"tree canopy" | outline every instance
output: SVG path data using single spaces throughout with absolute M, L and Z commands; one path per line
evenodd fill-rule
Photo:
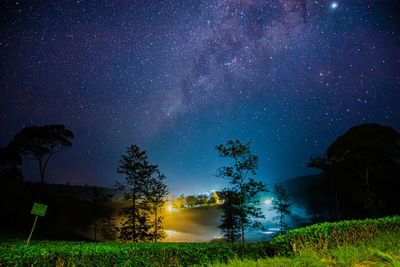
M 124 218 L 120 230 L 120 237 L 125 240 L 132 240 L 133 242 L 144 241 L 156 241 L 166 236 L 161 228 L 162 222 L 161 209 L 165 202 L 165 198 L 168 193 L 167 187 L 163 182 L 165 176 L 160 173 L 157 165 L 150 164 L 145 151 L 141 151 L 137 145 L 131 145 L 126 149 L 126 154 L 122 155 L 117 172 L 124 175 L 122 182 L 116 182 L 120 189 L 124 190 L 124 199 L 128 201 L 130 205 L 122 209 L 122 214 Z
M 74 138 L 73 133 L 63 125 L 56 124 L 56 125 L 33 126 L 24 128 L 14 136 L 13 140 L 9 143 L 8 147 L 13 150 L 19 153 L 20 156 L 24 159 L 32 159 L 37 161 L 39 166 L 41 188 L 43 186 L 45 179 L 45 173 L 50 159 L 65 147 L 71 147 L 72 145 L 70 140 Z M 41 189 L 39 191 L 39 199 L 40 195 Z
M 231 195 L 237 195 L 238 199 L 231 202 L 232 203 L 237 203 L 239 204 L 228 208 L 233 216 L 237 216 L 240 222 L 240 226 L 242 241 L 243 244 L 245 242 L 244 231 L 246 227 L 257 227 L 261 224 L 256 220 L 264 217 L 259 206 L 259 201 L 256 197 L 258 193 L 268 191 L 266 186 L 262 182 L 258 182 L 250 176 L 255 176 L 258 165 L 258 159 L 257 155 L 253 154 L 250 149 L 250 143 L 243 144 L 238 140 L 230 140 L 224 144 L 216 146 L 220 156 L 223 158 L 228 158 L 233 161 L 232 165 L 224 166 L 218 169 L 217 176 L 227 179 L 232 186 L 229 191 L 236 192 Z M 231 217 L 226 217 L 226 220 L 234 221 Z M 222 226 L 225 222 L 224 220 Z
M 312 158 L 309 163 L 309 167 L 316 167 L 322 170 L 325 178 L 329 180 L 329 184 L 335 194 L 337 216 L 339 219 L 339 203 L 341 213 L 348 213 L 356 210 L 360 210 L 364 209 L 367 213 L 365 215 L 376 217 L 386 214 L 391 214 L 399 210 L 394 203 L 396 200 L 394 189 L 399 187 L 400 183 L 399 177 L 400 173 L 399 159 L 400 157 L 400 133 L 392 128 L 387 126 L 382 126 L 378 124 L 363 124 L 351 128 L 345 133 L 337 138 L 329 147 L 324 155 L 318 157 Z

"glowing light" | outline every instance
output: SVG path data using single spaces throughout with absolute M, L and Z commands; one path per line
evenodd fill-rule
M 173 212 L 173 207 L 170 205 L 168 205 L 167 208 L 167 210 L 171 212 L 172 210 Z
M 166 230 L 167 235 L 171 237 L 176 237 L 177 232 L 173 230 Z
M 330 6 L 332 10 L 333 9 L 336 9 L 338 6 L 339 5 L 338 2 L 332 2 Z
M 273 200 L 273 198 L 269 199 L 267 199 L 263 202 L 267 205 L 271 205 Z
M 265 234 L 273 234 L 275 232 L 269 231 L 266 231 L 261 233 Z

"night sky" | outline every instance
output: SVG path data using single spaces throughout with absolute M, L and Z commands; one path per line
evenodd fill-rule
M 167 183 L 173 193 L 194 193 L 225 187 L 225 180 L 215 177 L 216 169 L 224 163 L 218 156 L 215 146 L 230 139 L 252 141 L 252 149 L 259 157 L 259 179 L 270 185 L 274 182 L 317 172 L 306 167 L 309 157 L 323 153 L 332 142 L 352 126 L 372 121 L 400 130 L 400 5 L 399 1 L 255 0 L 211 0 L 159 1 L 155 0 L 77 1 L 0 1 L 0 146 L 4 146 L 26 125 L 63 124 L 74 132 L 73 146 L 56 156 L 50 163 L 47 175 L 47 182 L 114 186 L 118 161 L 128 145 L 136 144 L 148 152 L 150 162 L 157 165 L 167 177 Z M 24 166 L 25 179 L 36 180 L 39 174 L 37 165 Z

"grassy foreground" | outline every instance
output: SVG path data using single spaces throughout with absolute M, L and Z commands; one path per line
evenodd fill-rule
M 394 266 L 400 262 L 400 216 L 376 219 L 356 220 L 319 224 L 297 229 L 276 237 L 270 242 L 247 244 L 243 247 L 239 244 L 201 243 L 124 243 L 111 242 L 105 243 L 56 241 L 32 241 L 30 246 L 25 250 L 25 240 L 3 240 L 0 244 L 0 266 L 31 266 L 31 264 L 43 266 L 176 266 L 207 265 L 262 266 L 350 266 L 357 263 L 361 266 L 370 266 L 374 264 L 389 266 Z
M 371 240 L 359 242 L 358 244 L 348 245 L 341 245 L 336 248 L 321 252 L 316 251 L 312 249 L 301 249 L 295 255 L 286 257 L 282 256 L 269 257 L 257 260 L 251 259 L 238 259 L 240 258 L 231 259 L 226 263 L 215 263 L 209 266 L 223 267 L 230 266 L 242 267 L 247 266 L 251 267 L 268 266 L 284 267 L 289 266 L 359 266 L 400 266 L 400 233 L 387 233 L 381 233 L 375 238 Z

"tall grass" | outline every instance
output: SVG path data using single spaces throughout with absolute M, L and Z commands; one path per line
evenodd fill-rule
M 240 259 L 236 258 L 230 260 L 226 263 L 215 263 L 209 266 L 225 267 L 230 266 L 242 267 L 247 266 L 279 266 L 283 267 L 290 266 L 373 266 L 400 266 L 400 233 L 384 232 L 377 235 L 374 239 L 366 241 L 361 241 L 356 244 L 351 244 L 341 245 L 333 249 L 330 249 L 323 252 L 316 251 L 311 248 L 300 249 L 296 254 L 288 257 L 279 256 L 268 258 L 255 260 L 249 259 Z

